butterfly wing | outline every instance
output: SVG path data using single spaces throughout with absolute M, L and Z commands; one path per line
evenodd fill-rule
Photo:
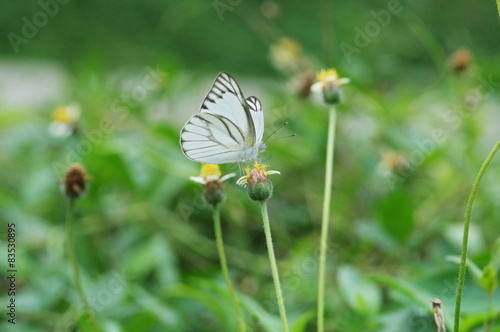
M 249 106 L 238 84 L 233 77 L 226 73 L 222 72 L 215 79 L 212 87 L 203 101 L 200 111 L 202 113 L 213 113 L 221 115 L 227 118 L 236 124 L 241 130 L 251 143 L 255 143 L 256 134 L 254 124 Z
M 258 98 L 254 96 L 252 96 L 246 99 L 247 101 L 255 130 L 257 143 L 261 142 L 263 137 L 264 129 L 264 116 L 263 111 L 262 104 Z
M 260 120 L 255 120 L 254 116 L 258 118 L 257 114 L 262 114 L 262 107 L 257 98 L 253 97 L 251 106 L 247 103 L 236 81 L 228 73 L 220 73 L 216 78 L 210 90 L 204 100 L 199 113 L 193 116 L 182 129 L 180 141 L 182 150 L 189 159 L 199 162 L 214 164 L 237 162 L 252 158 L 259 153 L 255 145 L 262 137 L 262 133 L 257 136 L 255 123 L 259 123 L 259 130 L 263 128 L 263 114 L 262 118 L 262 126 Z
M 245 159 L 243 152 L 246 140 L 245 136 L 241 129 L 233 122 L 229 119 L 218 114 L 206 113 L 198 113 L 189 120 L 181 131 L 181 145 L 183 153 L 190 159 L 194 161 L 212 164 L 217 164 L 237 162 Z

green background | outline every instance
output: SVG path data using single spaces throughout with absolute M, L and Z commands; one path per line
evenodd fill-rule
M 6 324 L 7 280 L 3 278 L 0 296 L 2 331 L 89 331 L 84 323 L 78 324 L 79 303 L 65 249 L 65 200 L 58 187 L 66 167 L 72 162 L 83 163 L 91 177 L 88 192 L 76 203 L 75 245 L 86 291 L 100 323 L 109 331 L 237 331 L 234 310 L 221 274 L 215 246 L 210 207 L 202 199 L 202 187 L 188 179 L 199 174 L 199 165 L 184 158 L 179 145 L 179 131 L 188 118 L 196 113 L 216 74 L 224 70 L 236 78 L 246 96 L 257 95 L 264 104 L 267 134 L 287 120 L 290 124 L 276 136 L 297 133 L 297 137 L 272 141 L 262 158 L 282 175 L 273 175 L 274 195 L 268 203 L 275 246 L 289 319 L 297 331 L 315 331 L 318 249 L 324 180 L 327 107 L 297 96 L 289 85 L 291 73 L 278 70 L 271 61 L 270 48 L 281 36 L 296 39 L 314 71 L 332 67 L 351 79 L 338 110 L 329 253 L 327 269 L 326 331 L 435 331 L 430 299 L 440 297 L 450 331 L 458 266 L 448 258 L 459 254 L 465 207 L 475 175 L 500 133 L 499 95 L 500 73 L 498 14 L 493 1 L 400 1 L 397 14 L 361 47 L 356 41 L 360 32 L 377 23 L 373 13 L 389 9 L 387 1 L 328 2 L 278 1 L 279 16 L 266 11 L 274 3 L 249 1 L 89 1 L 0 3 L 0 19 L 0 253 L 6 253 L 7 223 L 16 223 L 17 255 L 17 325 Z M 233 179 L 225 182 L 227 199 L 222 208 L 223 231 L 230 272 L 237 289 L 250 331 L 279 331 L 280 325 L 258 206 Z M 500 254 L 491 251 L 499 235 L 500 207 L 500 175 L 497 156 L 481 181 L 473 211 L 469 257 L 481 269 Z M 488 311 L 490 321 L 500 309 L 500 296 L 495 292 L 488 310 L 488 296 L 468 271 L 463 302 L 462 331 L 480 331 Z M 74 103 L 82 108 L 76 134 L 66 138 L 50 136 L 49 129 L 55 107 Z M 461 74 L 452 71 L 449 58 L 459 48 L 469 49 L 473 61 Z M 395 150 L 408 162 L 403 169 L 391 174 L 382 157 Z M 31 38 L 26 36 L 26 21 L 43 20 L 44 7 L 55 11 Z M 140 90 L 152 69 L 163 73 L 153 89 Z M 236 172 L 240 177 L 242 165 L 222 165 L 223 173 Z M 342 45 L 357 47 L 359 52 L 348 57 Z M 6 254 L 1 254 L 0 275 L 5 273 Z M 14 48 L 11 38 L 25 38 Z M 230 9 L 219 15 L 223 5 Z M 103 131 L 103 123 L 113 126 Z M 498 323 L 491 331 L 500 331 Z

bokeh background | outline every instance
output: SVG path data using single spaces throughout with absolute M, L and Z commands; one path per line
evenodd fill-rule
M 76 249 L 86 291 L 98 319 L 107 331 L 237 331 L 234 311 L 219 268 L 210 209 L 202 199 L 202 187 L 188 179 L 199 174 L 200 166 L 184 157 L 179 146 L 179 132 L 186 120 L 197 111 L 215 76 L 223 70 L 236 78 L 246 96 L 256 95 L 263 101 L 268 134 L 287 120 L 290 124 L 277 135 L 298 134 L 294 137 L 272 141 L 262 158 L 282 175 L 272 177 L 275 193 L 268 206 L 288 314 L 295 331 L 315 331 L 318 249 L 325 162 L 327 111 L 307 93 L 317 70 L 333 67 L 351 80 L 339 105 L 327 277 L 326 322 L 328 331 L 435 331 L 430 299 L 441 298 L 447 322 L 451 327 L 464 212 L 475 174 L 500 134 L 499 92 L 500 74 L 499 16 L 494 1 L 383 1 L 329 2 L 227 0 L 205 1 L 43 1 L 0 3 L 0 227 L 1 276 L 5 275 L 7 223 L 17 224 L 17 325 L 6 323 L 7 281 L 1 279 L 1 331 L 90 331 L 79 319 L 80 307 L 65 249 L 65 200 L 58 187 L 66 168 L 75 161 L 85 165 L 91 177 L 89 192 L 77 202 Z M 221 211 L 230 273 L 238 290 L 250 331 L 280 331 L 280 325 L 258 207 L 234 181 L 226 182 L 227 199 Z M 480 269 L 498 257 L 500 210 L 500 170 L 498 155 L 484 175 L 475 201 L 469 247 L 470 260 Z M 492 321 L 489 331 L 500 331 L 495 321 L 500 305 L 498 292 L 486 293 L 472 272 L 468 271 L 463 302 L 462 331 L 482 331 L 484 320 Z M 223 165 L 222 171 L 241 173 L 239 165 Z

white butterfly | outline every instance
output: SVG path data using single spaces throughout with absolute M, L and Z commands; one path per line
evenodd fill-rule
M 190 160 L 211 164 L 218 164 L 238 162 L 257 158 L 260 152 L 266 149 L 266 145 L 262 140 L 264 129 L 264 116 L 261 102 L 255 97 L 245 98 L 237 82 L 228 74 L 223 72 L 218 75 L 203 102 L 200 111 L 189 119 L 182 129 L 180 135 L 180 144 L 183 152 Z

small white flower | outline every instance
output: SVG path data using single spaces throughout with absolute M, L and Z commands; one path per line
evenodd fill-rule
M 272 170 L 266 171 L 269 166 L 261 163 L 255 162 L 254 164 L 254 168 L 250 170 L 250 167 L 246 167 L 244 170 L 246 174 L 238 179 L 236 183 L 238 185 L 245 187 L 247 186 L 249 181 L 253 185 L 259 181 L 265 181 L 269 175 L 282 174 L 278 171 Z
M 49 127 L 49 132 L 52 136 L 59 137 L 67 137 L 71 135 L 74 131 L 80 118 L 80 106 L 76 104 L 70 104 L 68 105 L 62 105 L 55 108 L 52 114 L 53 120 Z
M 322 95 L 323 101 L 327 104 L 335 104 L 341 101 L 342 95 L 341 85 L 348 84 L 351 80 L 348 78 L 340 78 L 336 70 L 334 69 L 330 69 L 326 70 L 323 70 L 317 73 L 317 78 L 318 82 L 314 83 L 311 87 L 311 92 L 316 96 Z
M 327 70 L 321 70 L 317 75 L 317 79 L 319 81 L 315 83 L 311 86 L 311 90 L 316 92 L 321 91 L 332 86 L 337 87 L 346 84 L 350 83 L 350 79 L 344 77 L 340 78 L 336 70 L 334 69 L 329 69 Z
M 215 181 L 223 182 L 224 181 L 237 175 L 234 173 L 230 173 L 225 175 L 221 177 L 221 173 L 219 168 L 218 165 L 215 165 L 202 163 L 202 168 L 200 176 L 194 177 L 190 177 L 190 180 L 204 185 L 210 182 Z

